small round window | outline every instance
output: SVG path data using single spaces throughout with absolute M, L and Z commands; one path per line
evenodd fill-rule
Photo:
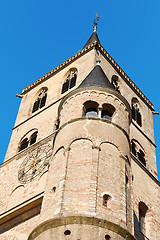
M 71 231 L 70 230 L 66 230 L 64 233 L 64 235 L 70 235 L 71 233 Z

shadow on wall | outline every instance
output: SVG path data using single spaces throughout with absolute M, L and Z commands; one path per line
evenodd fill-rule
M 138 240 L 150 240 L 150 239 L 143 235 L 144 234 L 140 232 L 139 229 L 139 220 L 136 214 L 134 213 L 136 212 L 133 212 L 134 222 L 134 235 L 137 239 Z

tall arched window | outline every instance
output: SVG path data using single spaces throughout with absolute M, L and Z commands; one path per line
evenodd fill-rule
M 19 152 L 23 150 L 28 147 L 29 142 L 28 138 L 25 138 L 25 139 L 21 141 L 19 148 L 18 152 L 19 150 Z
M 111 81 L 112 84 L 115 90 L 120 93 L 119 84 L 119 80 L 118 76 L 114 75 L 113 74 Z
M 139 108 L 139 102 L 137 98 L 132 98 L 132 119 L 136 121 L 139 126 L 142 126 L 142 118 Z
M 140 162 L 144 164 L 144 166 L 146 166 L 146 162 L 145 155 L 144 151 L 142 147 L 136 140 L 132 139 L 131 144 L 131 150 L 134 156 L 138 158 Z
M 141 202 L 139 204 L 139 231 L 143 233 L 145 236 L 146 230 L 146 213 L 148 209 L 148 208 L 145 203 Z
M 35 143 L 37 139 L 37 137 L 38 131 L 34 131 L 33 133 L 33 130 L 30 132 L 26 135 L 25 134 L 25 138 L 21 140 L 21 141 L 18 148 L 18 152 L 22 151 L 23 150 L 29 146 Z
M 101 118 L 102 118 L 106 119 L 111 120 L 111 116 L 112 118 L 114 111 L 115 113 L 115 108 L 110 104 L 103 104 L 101 114 Z
M 39 94 L 38 95 L 38 96 L 35 101 L 33 106 L 32 113 L 33 113 L 39 109 L 45 106 L 46 101 L 47 97 L 47 90 L 49 89 L 45 88 L 42 88 Z
M 29 143 L 30 143 L 30 145 L 34 144 L 36 142 L 38 131 L 35 132 L 31 135 Z
M 98 117 L 98 103 L 94 101 L 88 101 L 84 103 L 84 115 L 87 117 Z
M 65 82 L 63 84 L 61 94 L 62 92 L 62 94 L 66 92 L 70 89 L 74 87 L 76 85 L 77 73 L 77 69 L 75 68 L 73 68 L 69 70 L 66 77 Z

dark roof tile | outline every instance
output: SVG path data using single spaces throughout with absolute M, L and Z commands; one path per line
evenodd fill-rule
M 83 81 L 79 86 L 78 88 L 80 88 L 90 86 L 97 86 L 109 88 L 114 90 L 114 88 L 110 82 L 102 69 L 100 65 L 96 65 L 93 69 Z

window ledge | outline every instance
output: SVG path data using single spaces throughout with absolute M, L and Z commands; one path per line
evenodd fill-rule
M 153 179 L 155 183 L 159 186 L 160 186 L 160 183 L 157 178 L 153 175 L 152 174 L 143 164 L 144 163 L 141 163 L 131 152 L 130 154 L 132 159 L 146 172 L 151 179 L 152 177 L 152 181 Z
M 24 221 L 40 213 L 44 192 L 41 193 L 30 199 L 5 212 L 1 214 L 0 215 L 0 225 L 1 225 L 0 229 L 0 233 L 1 233 Z
M 134 123 L 133 119 L 131 123 L 147 138 L 147 141 L 148 139 L 150 143 L 155 147 L 157 147 L 153 141 L 141 130 L 143 130 L 142 127 L 138 126 L 140 125 L 135 124 L 135 121 Z

